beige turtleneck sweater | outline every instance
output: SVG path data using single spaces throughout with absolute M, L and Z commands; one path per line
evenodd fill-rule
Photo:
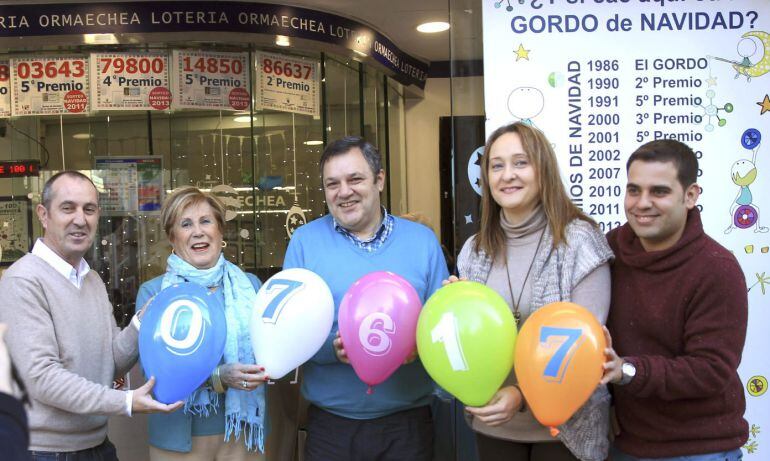
M 532 292 L 532 282 L 536 274 L 530 273 L 528 279 L 524 280 L 537 249 L 539 239 L 546 226 L 546 218 L 541 206 L 538 206 L 529 217 L 516 224 L 509 223 L 501 211 L 501 224 L 506 235 L 508 272 L 503 258 L 497 258 L 491 269 L 486 284 L 500 294 L 514 311 L 514 301 L 520 298 L 519 309 L 522 325 L 534 309 L 531 305 Z M 539 442 L 558 441 L 549 435 L 549 430 L 538 422 L 525 404 L 522 412 L 515 413 L 512 419 L 501 426 L 491 427 L 475 419 L 471 422 L 473 429 L 488 436 L 507 440 L 525 442 Z M 610 303 L 610 271 L 609 266 L 606 262 L 589 274 L 573 288 L 571 301 L 584 307 L 593 313 L 603 325 L 606 320 Z M 517 382 L 513 368 L 502 387 L 513 385 Z M 510 277 L 510 290 L 509 288 L 508 277 Z

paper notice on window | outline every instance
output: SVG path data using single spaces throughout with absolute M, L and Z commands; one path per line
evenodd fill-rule
M 168 57 L 166 53 L 91 53 L 91 69 L 93 92 L 93 110 L 165 110 L 170 108 L 172 97 L 169 83 L 168 64 Z
M 14 116 L 72 114 L 88 112 L 89 106 L 88 58 L 84 56 L 60 56 L 56 57 L 30 57 L 11 59 L 11 88 L 12 112 Z
M 255 56 L 256 74 L 256 109 L 268 109 L 310 115 L 316 118 L 320 118 L 320 86 L 319 65 L 317 61 L 268 53 L 256 52 Z
M 213 52 L 194 50 L 174 50 L 172 54 L 172 75 L 174 99 L 174 107 L 179 108 L 205 109 L 216 110 L 247 110 L 250 104 L 251 92 L 249 88 L 248 65 L 248 53 Z

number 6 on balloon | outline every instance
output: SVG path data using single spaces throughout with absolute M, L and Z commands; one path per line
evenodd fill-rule
M 346 353 L 355 372 L 362 381 L 371 387 L 384 381 L 402 365 L 407 356 L 415 350 L 415 335 L 417 320 L 422 305 L 419 295 L 407 280 L 393 273 L 380 271 L 367 274 L 355 282 L 347 291 L 341 302 L 338 317 L 340 333 L 343 340 Z
M 392 343 L 388 334 L 394 334 L 396 330 L 395 324 L 393 320 L 389 315 L 379 312 L 375 312 L 365 317 L 361 323 L 359 330 L 359 340 L 365 351 L 374 356 L 381 356 L 387 354 L 390 349 Z

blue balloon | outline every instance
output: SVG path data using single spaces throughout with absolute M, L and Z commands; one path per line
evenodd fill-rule
M 224 309 L 218 297 L 207 289 L 194 283 L 180 283 L 162 290 L 152 299 L 143 316 L 139 336 L 139 348 L 140 358 L 146 377 L 155 376 L 156 383 L 153 389 L 156 400 L 165 403 L 171 403 L 185 399 L 206 380 L 222 358 L 227 332 Z

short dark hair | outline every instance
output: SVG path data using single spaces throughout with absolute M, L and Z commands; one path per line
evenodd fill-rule
M 344 154 L 355 148 L 359 148 L 368 164 L 375 178 L 382 169 L 382 162 L 380 153 L 375 146 L 361 137 L 357 136 L 348 136 L 332 142 L 327 146 L 321 156 L 319 164 L 320 171 L 322 176 L 325 163 L 331 158 L 335 156 Z
M 693 150 L 685 144 L 679 141 L 671 139 L 664 139 L 649 142 L 639 147 L 629 158 L 626 165 L 627 173 L 633 161 L 673 163 L 677 170 L 677 178 L 684 189 L 697 182 L 698 166 L 698 160 Z
M 96 191 L 96 187 L 91 179 L 87 176 L 75 170 L 64 170 L 55 174 L 45 182 L 41 196 L 41 203 L 48 211 L 53 200 L 53 191 L 52 189 L 54 184 L 58 179 L 66 176 L 83 180 L 89 182 L 94 188 Z M 98 190 L 97 192 L 97 199 L 98 197 Z

